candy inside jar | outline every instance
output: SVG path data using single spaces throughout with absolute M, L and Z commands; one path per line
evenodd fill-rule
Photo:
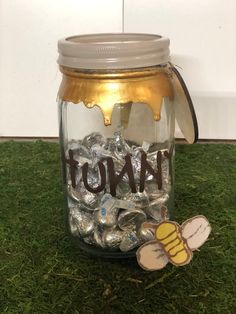
M 68 204 L 69 209 L 68 214 L 69 229 L 74 238 L 100 249 L 115 252 L 130 252 L 146 241 L 154 238 L 152 231 L 142 227 L 143 222 L 153 221 L 158 222 L 168 218 L 169 214 L 167 209 L 172 183 L 172 179 L 170 171 L 171 155 L 167 149 L 159 149 L 152 144 L 144 151 L 143 147 L 136 143 L 125 140 L 120 131 L 115 131 L 112 137 L 106 138 L 96 131 L 87 135 L 81 140 L 68 142 L 68 146 L 65 153 L 66 169 Z M 111 172 L 110 163 L 114 166 Z

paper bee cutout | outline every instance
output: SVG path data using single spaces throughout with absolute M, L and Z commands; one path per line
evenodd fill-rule
M 136 253 L 138 263 L 143 269 L 151 271 L 158 270 L 164 268 L 168 262 L 169 262 L 176 266 L 182 266 L 188 264 L 191 260 L 193 256 L 192 251 L 197 250 L 207 239 L 211 231 L 211 226 L 205 216 L 199 215 L 185 221 L 181 226 L 175 222 L 166 220 L 158 224 L 148 223 L 143 223 L 143 227 L 153 230 L 156 239 L 147 242 L 140 246 Z

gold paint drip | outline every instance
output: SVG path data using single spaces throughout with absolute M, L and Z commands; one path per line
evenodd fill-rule
M 144 70 L 134 70 L 115 72 L 104 73 L 94 72 L 84 72 L 74 69 L 72 69 L 61 66 L 60 69 L 63 74 L 63 79 L 58 94 L 59 98 L 64 101 L 75 103 L 83 102 L 87 108 L 92 108 L 97 105 L 103 113 L 104 123 L 106 126 L 111 124 L 111 118 L 113 109 L 115 104 L 122 104 L 124 107 L 127 106 L 127 112 L 129 112 L 131 108 L 131 103 L 143 103 L 147 105 L 153 110 L 154 120 L 158 121 L 160 118 L 161 105 L 164 97 L 168 97 L 173 98 L 173 91 L 172 84 L 170 79 L 171 71 L 169 67 L 162 68 L 158 67 L 147 68 Z

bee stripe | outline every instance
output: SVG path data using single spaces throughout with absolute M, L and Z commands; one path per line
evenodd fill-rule
M 174 248 L 175 247 L 179 245 L 180 243 L 181 245 L 181 241 L 179 237 L 177 237 L 172 241 L 168 243 L 168 244 L 164 246 L 166 251 L 168 251 L 168 252 Z
M 179 239 L 178 234 L 177 236 L 177 232 L 174 236 L 173 238 L 173 235 L 171 239 L 171 236 L 168 242 L 167 240 L 165 244 L 162 240 L 161 242 L 166 246 L 170 244 L 175 241 L 177 240 L 175 239 Z
M 184 251 L 185 253 L 185 248 L 183 247 L 182 249 L 176 252 L 174 253 L 176 254 L 171 255 L 172 258 L 176 257 L 178 254 Z
M 180 227 L 179 225 L 175 223 L 170 221 L 167 221 L 162 223 L 157 227 L 156 232 L 156 237 L 159 242 L 163 245 L 163 249 L 169 257 L 170 262 L 178 266 L 179 265 L 183 265 L 187 263 L 191 260 L 192 256 L 191 252 L 182 238 L 180 231 Z
M 167 245 L 171 242 L 175 240 L 176 240 L 177 237 L 176 232 L 175 233 L 169 236 L 164 240 L 158 240 L 160 241 L 164 244 L 162 245 Z
M 163 238 L 158 238 L 158 240 L 162 242 L 169 238 L 171 236 L 176 234 L 176 230 L 175 230 Z
M 182 241 L 180 240 L 178 244 L 169 249 L 168 253 L 172 256 L 174 256 L 177 251 L 178 253 L 178 250 L 180 250 L 184 249 L 184 246 Z

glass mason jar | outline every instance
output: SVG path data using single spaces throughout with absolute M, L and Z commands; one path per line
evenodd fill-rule
M 58 41 L 59 63 L 63 78 L 58 95 L 61 152 L 66 206 L 66 218 L 68 229 L 74 240 L 80 247 L 90 253 L 107 257 L 127 257 L 135 255 L 136 249 L 146 241 L 155 238 L 151 230 L 142 227 L 144 222 L 158 222 L 172 217 L 174 208 L 174 142 L 175 116 L 180 121 L 179 125 L 189 142 L 195 142 L 197 135 L 196 120 L 190 97 L 183 81 L 178 72 L 169 61 L 169 39 L 157 35 L 143 34 L 96 34 L 71 37 Z

